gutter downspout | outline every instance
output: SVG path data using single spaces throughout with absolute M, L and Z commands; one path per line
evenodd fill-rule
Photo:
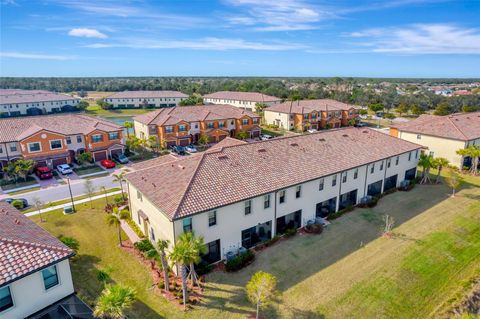
M 277 215 L 277 195 L 278 191 L 275 191 L 274 196 L 274 220 L 272 221 L 272 225 L 274 229 L 274 232 L 272 232 L 272 239 L 274 235 L 275 237 L 277 233 L 277 227 L 276 223 Z
M 385 169 L 384 176 L 382 183 L 382 191 L 381 193 L 385 192 L 384 191 L 385 181 L 387 173 L 388 168 L 387 161 L 389 159 L 386 159 L 384 165 L 385 165 Z M 390 162 L 391 164 L 391 160 L 390 158 Z
M 340 210 L 340 209 L 339 205 L 340 207 L 341 196 L 341 192 L 343 180 L 343 176 L 342 176 L 344 172 L 340 172 L 339 190 L 338 201 L 338 209 L 336 211 Z
M 367 186 L 368 174 L 368 170 L 369 164 L 367 164 L 366 167 L 365 183 L 364 184 L 364 192 L 363 197 L 365 197 L 367 192 Z

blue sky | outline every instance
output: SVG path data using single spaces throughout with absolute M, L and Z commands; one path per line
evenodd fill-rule
M 348 1 L 237 0 L 205 1 L 115 0 L 1 0 L 0 76 L 354 76 L 377 77 L 480 77 L 480 0 L 463 1 L 431 0 Z

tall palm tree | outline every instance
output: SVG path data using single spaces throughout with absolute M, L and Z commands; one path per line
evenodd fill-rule
M 421 154 L 419 160 L 418 165 L 422 167 L 422 177 L 420 183 L 420 184 L 424 184 L 431 181 L 430 180 L 429 173 L 431 168 L 433 165 L 433 157 L 429 155 Z
M 107 285 L 98 299 L 94 311 L 94 316 L 101 318 L 118 319 L 122 319 L 126 318 L 125 314 L 125 310 L 131 307 L 135 301 L 136 297 L 136 294 L 134 289 L 130 287 L 118 285 Z
M 201 261 L 201 255 L 207 252 L 207 248 L 204 242 L 203 236 L 195 237 L 194 232 L 188 232 L 182 234 L 179 238 L 179 242 L 186 245 L 190 246 L 191 250 L 190 251 L 191 254 L 189 260 L 189 272 L 186 278 L 191 280 L 192 286 L 198 285 L 198 276 L 195 270 L 195 265 Z
M 434 165 L 437 169 L 437 177 L 436 175 L 435 183 L 439 183 L 440 182 L 440 178 L 441 172 L 443 168 L 448 166 L 449 164 L 449 163 L 448 159 L 441 157 L 439 157 L 434 159 Z
M 118 229 L 118 233 L 119 245 L 122 246 L 121 233 L 121 220 L 126 220 L 129 216 L 129 214 L 127 210 L 118 211 L 118 207 L 114 207 L 112 213 L 107 215 L 106 218 L 107 224 L 110 226 L 116 226 Z
M 120 172 L 116 174 L 112 174 L 113 180 L 115 182 L 119 182 L 121 190 L 122 198 L 125 199 L 124 195 L 123 186 L 123 182 L 126 182 L 125 176 L 125 172 L 123 171 Z
M 191 250 L 192 250 L 190 246 L 184 243 L 178 242 L 174 247 L 172 251 L 169 256 L 169 259 L 180 268 L 181 277 L 182 281 L 182 289 L 183 299 L 184 311 L 186 308 L 186 303 L 188 299 L 187 278 L 187 271 L 186 267 L 190 262 Z
M 164 288 L 167 293 L 169 290 L 169 286 L 168 263 L 167 258 L 166 251 L 168 248 L 170 243 L 169 240 L 164 240 L 160 239 L 157 243 L 157 249 L 158 249 L 161 262 L 164 275 L 164 284 L 165 284 Z
M 126 122 L 125 120 L 124 125 L 123 125 L 127 132 L 127 138 L 131 137 L 130 136 L 130 129 L 134 127 L 133 124 L 133 122 L 127 121 Z

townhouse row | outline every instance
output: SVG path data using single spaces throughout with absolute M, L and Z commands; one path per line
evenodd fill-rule
M 401 181 L 414 179 L 421 146 L 368 129 L 352 128 L 343 128 L 306 135 L 246 144 L 242 142 L 228 139 L 219 143 L 214 150 L 180 159 L 172 157 L 160 158 L 149 162 L 144 168 L 136 167 L 137 171 L 127 175 L 129 196 L 132 218 L 152 241 L 167 239 L 173 244 L 182 233 L 192 231 L 204 238 L 209 251 L 202 259 L 211 263 L 224 259 L 242 247 L 249 248 L 262 241 L 284 233 L 287 229 L 303 227 L 306 223 L 319 217 L 324 218 L 341 209 L 357 204 L 365 196 L 375 196 L 400 185 Z
M 281 103 L 282 101 L 280 98 L 263 94 L 256 92 L 245 92 L 223 91 L 212 93 L 204 96 L 204 104 L 227 104 L 250 111 L 256 111 L 256 106 L 260 104 L 269 107 Z
M 111 95 L 107 96 L 104 100 L 109 103 L 112 104 L 113 108 L 155 108 L 174 107 L 180 105 L 178 104 L 189 96 L 179 91 L 165 91 L 129 91 L 117 92 Z
M 31 116 L 18 118 L 0 119 L 0 168 L 9 162 L 20 158 L 34 160 L 38 165 L 53 167 L 62 164 L 72 163 L 79 154 L 85 152 L 91 152 L 95 161 L 99 161 L 110 157 L 116 153 L 123 153 L 125 146 L 123 134 L 123 127 L 107 121 L 84 115 L 74 114 L 54 115 L 35 117 Z
M 154 136 L 160 144 L 166 147 L 177 145 L 185 146 L 197 142 L 201 135 L 208 135 L 210 143 L 216 143 L 228 137 L 234 137 L 238 133 L 243 131 L 247 133 L 249 137 L 259 137 L 261 130 L 259 126 L 261 117 L 250 111 L 240 109 L 230 105 L 205 105 L 203 106 L 191 106 L 177 107 L 161 109 L 134 117 L 134 123 L 135 133 L 138 138 L 145 139 Z

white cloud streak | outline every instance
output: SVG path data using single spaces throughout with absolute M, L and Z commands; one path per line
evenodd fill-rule
M 100 38 L 103 39 L 107 38 L 107 35 L 95 29 L 87 28 L 72 28 L 68 33 L 68 35 L 76 37 L 96 38 Z
M 42 54 L 32 53 L 10 52 L 0 52 L 0 57 L 3 58 L 23 59 L 44 60 L 56 60 L 60 61 L 69 60 L 75 59 L 76 58 L 72 56 L 56 55 Z

